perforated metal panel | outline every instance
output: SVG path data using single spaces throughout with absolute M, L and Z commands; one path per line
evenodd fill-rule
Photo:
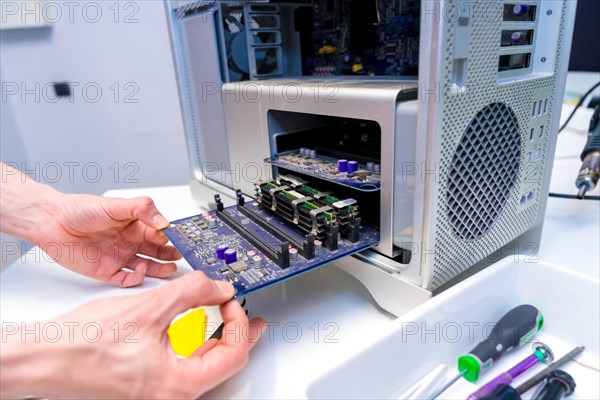
M 176 16 L 179 20 L 189 15 L 197 10 L 199 11 L 208 6 L 211 6 L 215 4 L 215 1 L 204 0 L 201 0 L 186 4 L 177 8 L 175 11 Z
M 473 18 L 470 44 L 467 90 L 461 93 L 445 93 L 441 98 L 442 119 L 439 139 L 436 145 L 436 158 L 440 184 L 436 185 L 435 193 L 437 208 L 434 223 L 434 256 L 431 281 L 427 288 L 433 290 L 514 240 L 532 227 L 538 216 L 540 201 L 539 195 L 543 181 L 540 168 L 531 170 L 524 160 L 525 155 L 533 148 L 528 138 L 530 129 L 540 124 L 540 117 L 534 121 L 531 111 L 535 93 L 545 92 L 549 94 L 551 112 L 542 117 L 545 124 L 549 127 L 555 107 L 555 98 L 556 74 L 501 84 L 497 83 L 499 43 L 502 28 L 500 18 L 496 21 L 485 18 Z M 496 171 L 495 179 L 500 185 L 497 197 L 492 196 L 489 188 L 480 192 L 475 182 L 478 173 L 484 173 L 480 166 L 473 169 L 468 165 L 459 165 L 457 160 L 462 159 L 468 160 L 466 142 L 461 142 L 482 112 L 495 121 L 504 121 L 506 109 L 497 106 L 500 102 L 510 109 L 513 116 L 497 132 L 500 136 L 507 135 L 505 145 L 512 142 L 513 146 L 501 146 L 488 155 L 495 166 L 485 173 Z M 445 25 L 445 41 L 443 82 L 451 82 L 454 41 L 454 23 L 450 22 Z M 562 7 L 555 10 L 562 12 L 555 71 L 561 59 L 567 2 L 563 2 Z M 520 207 L 521 192 L 532 187 L 536 189 L 535 198 L 528 207 Z M 493 2 L 473 2 L 473 15 L 485 15 L 485 10 Z M 544 165 L 549 140 L 544 138 L 535 143 L 542 150 L 539 165 Z M 499 164 L 502 160 L 509 163 L 507 167 L 508 177 L 503 176 Z M 497 5 L 502 5 L 503 1 L 493 1 Z M 518 166 L 513 165 L 514 159 L 518 160 Z M 519 139 L 515 138 L 517 126 Z
M 470 123 L 462 137 L 455 152 L 447 182 L 447 197 L 448 219 L 455 234 L 460 238 L 466 240 L 478 239 L 490 230 L 503 210 L 513 188 L 518 174 L 520 157 L 520 134 L 516 116 L 509 107 L 501 103 L 494 103 L 481 110 Z

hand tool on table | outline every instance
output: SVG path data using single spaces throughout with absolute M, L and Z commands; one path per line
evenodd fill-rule
M 500 374 L 490 381 L 468 396 L 466 400 L 475 400 L 484 398 L 490 396 L 495 390 L 499 386 L 503 384 L 510 384 L 514 379 L 541 362 L 549 364 L 553 361 L 553 354 L 550 348 L 542 343 L 536 343 L 534 346 L 534 350 L 533 354 L 529 356 L 507 371 Z
M 560 368 L 566 364 L 571 361 L 578 355 L 584 351 L 585 347 L 581 346 L 574 349 L 556 361 L 551 364 L 546 368 L 523 383 L 516 388 L 516 390 L 519 394 L 523 394 L 543 380 L 549 373 Z
M 486 371 L 499 359 L 508 352 L 523 345 L 541 329 L 544 320 L 542 315 L 536 307 L 524 303 L 514 308 L 504 315 L 494 326 L 487 338 L 474 347 L 467 355 L 461 356 L 458 360 L 458 366 L 459 374 L 430 396 L 430 400 L 436 399 L 449 387 L 462 377 L 472 382 L 476 382 L 482 372 Z
M 571 395 L 573 392 L 576 386 L 575 382 L 571 375 L 561 370 L 553 370 L 546 378 L 544 382 L 536 392 L 532 398 L 534 400 L 560 400 Z
M 505 384 L 500 385 L 490 396 L 485 398 L 487 400 L 494 400 L 498 399 L 507 400 L 521 400 L 521 395 L 525 393 L 546 378 L 552 371 L 557 370 L 566 364 L 571 361 L 585 349 L 584 345 L 575 348 L 565 355 L 551 364 L 546 368 L 533 376 L 515 388 Z

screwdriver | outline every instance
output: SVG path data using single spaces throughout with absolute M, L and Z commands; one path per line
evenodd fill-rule
M 487 338 L 474 347 L 467 355 L 459 357 L 458 362 L 459 374 L 449 381 L 429 398 L 431 400 L 435 399 L 462 377 L 471 382 L 477 381 L 481 373 L 487 371 L 493 364 L 505 354 L 516 348 L 523 346 L 527 341 L 541 329 L 544 319 L 539 310 L 532 305 L 524 304 L 514 308 L 504 315 L 494 326 Z
M 550 348 L 542 343 L 537 343 L 534 347 L 534 351 L 532 355 L 529 356 L 507 371 L 502 373 L 490 381 L 468 396 L 466 400 L 473 400 L 482 399 L 489 396 L 495 391 L 497 387 L 503 384 L 510 384 L 514 379 L 541 362 L 543 363 L 550 364 L 553 360 L 554 356 Z
M 571 361 L 585 349 L 584 345 L 575 348 L 564 356 L 550 364 L 549 366 L 515 388 L 511 387 L 510 385 L 504 384 L 498 386 L 490 396 L 485 398 L 485 400 L 503 399 L 504 400 L 521 400 L 521 394 L 525 393 L 536 385 L 547 378 L 548 375 L 554 371 L 559 369 L 563 366 Z

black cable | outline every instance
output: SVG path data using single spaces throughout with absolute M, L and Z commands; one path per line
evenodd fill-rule
M 559 133 L 563 131 L 566 127 L 575 114 L 577 110 L 581 107 L 585 100 L 594 90 L 600 86 L 600 82 L 598 82 L 590 89 L 580 98 L 578 103 L 571 113 L 567 119 L 560 128 L 558 132 Z
M 549 197 L 551 197 L 565 199 L 587 200 L 589 200 L 600 201 L 600 196 L 586 196 L 582 198 L 580 198 L 576 195 L 557 193 L 549 193 Z

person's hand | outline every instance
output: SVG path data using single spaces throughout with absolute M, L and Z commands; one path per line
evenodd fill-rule
M 44 327 L 57 326 L 61 328 L 60 339 L 53 344 L 43 336 L 36 344 L 35 335 L 28 334 L 29 343 L 13 343 L 21 337 L 18 332 L 7 336 L 12 342 L 2 345 L 2 398 L 32 395 L 47 398 L 93 398 L 194 399 L 223 382 L 243 368 L 248 360 L 250 350 L 260 337 L 266 325 L 263 319 L 248 320 L 239 302 L 229 301 L 235 292 L 233 286 L 226 282 L 209 280 L 203 273 L 195 271 L 156 289 L 136 295 L 102 299 L 86 304 L 55 320 L 40 323 L 38 329 L 44 332 Z M 219 304 L 224 324 L 222 339 L 210 339 L 188 358 L 177 358 L 170 344 L 166 330 L 175 316 L 191 308 Z M 33 332 L 31 324 L 26 332 Z M 47 329 L 54 336 L 55 330 Z
M 182 257 L 174 247 L 165 245 L 169 241 L 161 230 L 169 225 L 168 221 L 161 215 L 150 198 L 122 199 L 83 195 L 63 194 L 49 186 L 38 183 L 12 166 L 0 162 L 0 172 L 2 183 L 0 194 L 0 231 L 25 239 L 37 245 L 58 263 L 78 273 L 122 286 L 133 286 L 142 283 L 146 275 L 154 277 L 167 277 L 177 269 L 174 263 L 161 263 L 141 256 L 167 261 L 174 261 Z
M 174 261 L 182 257 L 173 246 L 166 245 L 168 240 L 161 229 L 169 226 L 168 221 L 159 212 L 150 198 L 144 197 L 130 199 L 112 198 L 87 195 L 75 195 L 56 192 L 49 200 L 54 206 L 47 207 L 43 219 L 38 225 L 34 240 L 47 254 L 64 267 L 84 275 L 124 287 L 134 286 L 143 282 L 145 276 L 164 278 L 175 272 L 177 267 L 174 263 L 162 263 L 155 260 Z

